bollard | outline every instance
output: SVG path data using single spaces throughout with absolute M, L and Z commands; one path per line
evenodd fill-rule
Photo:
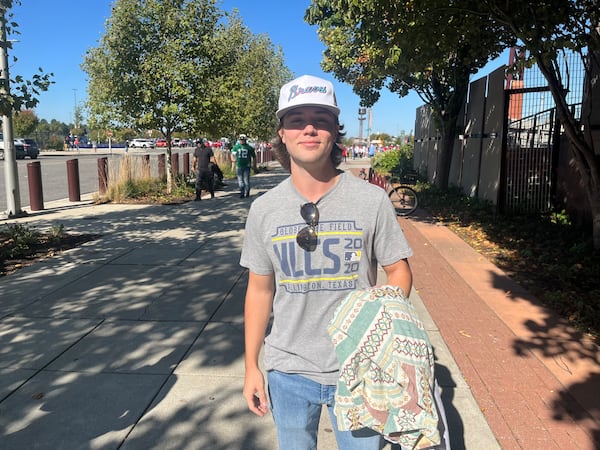
M 108 162 L 107 164 L 108 159 L 107 157 L 103 157 L 97 159 L 98 170 L 99 190 L 99 194 L 102 195 L 106 194 L 108 183 Z
M 165 161 L 165 154 L 163 153 L 158 155 L 158 177 L 163 180 L 166 176 Z
M 172 156 L 172 174 L 175 179 L 179 174 L 179 153 L 174 153 Z
M 185 152 L 183 155 L 183 173 L 186 179 L 189 174 L 190 170 L 190 160 L 189 162 L 190 156 L 188 152 Z
M 69 195 L 69 201 L 73 202 L 77 202 L 81 200 L 80 191 L 80 184 L 78 164 L 78 159 L 66 160 L 67 168 L 68 189 Z
M 39 161 L 35 161 L 37 162 L 28 163 L 27 168 L 29 192 L 30 202 L 30 209 L 33 211 L 43 210 L 44 208 L 42 184 L 41 171 L 41 166 Z

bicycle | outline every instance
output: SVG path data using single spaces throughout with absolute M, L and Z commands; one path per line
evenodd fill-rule
M 415 184 L 418 178 L 417 172 L 413 171 L 404 171 L 398 174 L 394 173 L 389 177 L 382 177 L 375 174 L 371 167 L 367 175 L 365 168 L 361 168 L 358 177 L 373 184 L 375 184 L 385 189 L 391 201 L 398 216 L 407 216 L 413 213 L 416 209 L 418 205 L 418 197 L 416 192 L 411 186 Z
M 418 203 L 418 197 L 416 191 L 409 185 L 409 181 L 402 177 L 386 177 L 386 190 L 398 216 L 407 216 L 413 213 L 417 209 Z

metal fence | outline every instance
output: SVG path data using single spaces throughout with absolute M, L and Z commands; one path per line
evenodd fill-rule
M 554 108 L 509 123 L 507 131 L 507 143 L 504 155 L 504 196 L 500 204 L 504 212 L 544 212 L 551 209 L 555 185 L 554 166 L 554 155 L 557 151 L 556 147 L 557 139 L 556 131 L 558 126 Z
M 558 159 L 560 127 L 554 106 L 554 100 L 547 85 L 547 81 L 536 66 L 521 72 L 517 79 L 512 79 L 506 91 L 506 120 L 502 186 L 499 206 L 505 212 L 545 212 L 552 209 L 556 190 L 556 166 Z M 559 60 L 560 70 L 568 87 L 567 103 L 572 104 L 578 118 L 580 113 L 584 76 L 584 71 L 578 56 L 573 54 L 565 54 L 564 58 Z
M 491 201 L 504 213 L 543 212 L 552 208 L 556 198 L 557 180 L 557 169 L 562 131 L 556 115 L 554 100 L 543 75 L 536 66 L 506 79 L 503 66 L 488 76 L 471 82 L 463 116 L 459 121 L 459 127 L 465 130 L 464 134 L 455 140 L 449 179 L 450 184 L 460 187 L 466 194 Z M 429 108 L 424 106 L 417 109 L 415 129 L 415 168 L 430 180 L 434 180 L 439 171 L 437 154 L 441 147 L 439 134 L 434 126 Z M 585 74 L 581 59 L 575 54 L 566 54 L 560 62 L 561 77 L 567 88 L 567 103 L 571 105 L 577 118 L 580 116 Z

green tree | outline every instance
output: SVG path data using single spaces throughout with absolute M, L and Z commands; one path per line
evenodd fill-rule
M 176 136 L 233 136 L 242 132 L 257 137 L 270 136 L 275 128 L 275 115 L 279 86 L 292 77 L 285 66 L 281 50 L 275 49 L 267 36 L 254 36 L 243 24 L 236 10 L 230 16 L 217 9 L 213 0 L 117 0 L 100 45 L 87 52 L 83 66 L 89 77 L 88 93 L 91 129 L 117 129 L 130 128 L 138 130 L 157 130 L 167 139 L 167 189 L 171 191 L 171 139 Z
M 529 53 L 530 62 L 535 62 L 546 79 L 556 105 L 558 117 L 571 144 L 572 160 L 580 176 L 581 182 L 585 189 L 592 213 L 593 242 L 595 248 L 600 248 L 600 150 L 597 143 L 595 149 L 593 133 L 597 133 L 598 122 L 599 90 L 597 81 L 600 77 L 600 9 L 597 0 L 541 0 L 526 2 L 510 2 L 491 0 L 483 0 L 478 5 L 477 11 L 483 16 L 492 18 L 507 29 Z M 571 69 L 561 70 L 569 60 L 564 57 L 566 50 L 579 55 L 581 66 L 585 68 L 585 81 L 581 120 L 576 117 L 576 109 L 567 103 L 567 95 L 574 81 L 570 78 Z
M 70 130 L 70 134 L 74 136 L 79 136 L 79 137 L 87 135 L 87 130 L 86 125 L 83 121 L 83 107 L 80 105 L 76 105 L 74 113 L 74 124 L 71 124 Z
M 372 106 L 378 99 L 383 86 L 403 97 L 413 90 L 431 107 L 442 139 L 441 149 L 438 154 L 438 173 L 433 182 L 442 189 L 447 189 L 458 118 L 466 98 L 470 76 L 506 48 L 504 29 L 494 22 L 476 13 L 465 11 L 455 15 L 446 0 L 416 0 L 412 1 L 376 0 L 313 0 L 305 15 L 305 20 L 310 24 L 319 26 L 319 36 L 326 46 L 322 64 L 323 69 L 334 74 L 338 80 L 349 83 L 360 97 L 362 106 Z
M 393 141 L 392 136 L 386 133 L 372 133 L 370 136 L 371 140 L 381 140 L 383 143 L 383 145 L 389 145 L 393 143 Z
M 70 129 L 69 125 L 54 119 L 49 122 L 45 119 L 41 119 L 38 124 L 35 131 L 35 138 L 41 148 L 50 148 L 58 150 L 62 150 L 64 145 L 64 137 L 69 134 Z
M 17 112 L 13 118 L 13 125 L 15 136 L 20 137 L 28 137 L 34 133 L 39 123 L 39 120 L 34 111 L 30 110 L 22 110 L 24 111 Z
M 276 125 L 275 115 L 280 86 L 293 77 L 285 65 L 283 54 L 280 48 L 275 48 L 267 35 L 253 35 L 243 23 L 235 9 L 219 27 L 214 38 L 213 65 L 219 76 L 209 80 L 212 84 L 208 90 L 212 95 L 203 105 L 199 105 L 197 109 L 204 108 L 209 110 L 204 122 L 204 132 L 216 137 L 225 136 L 234 137 L 242 133 L 265 140 L 272 135 Z
M 83 112 L 84 108 L 81 104 L 76 104 L 74 112 L 74 128 L 78 129 L 79 128 L 83 128 L 84 126 L 84 114 Z
M 207 109 L 196 110 L 202 103 L 202 99 L 209 98 L 206 90 L 213 73 L 212 37 L 219 21 L 223 16 L 212 0 L 117 0 L 113 6 L 112 13 L 98 47 L 91 49 L 86 53 L 82 67 L 89 77 L 88 92 L 88 106 L 95 125 L 101 124 L 105 129 L 129 126 L 138 129 L 158 129 L 167 140 L 167 191 L 172 192 L 171 138 L 174 132 L 191 129 L 199 129 Z
M 276 113 L 280 87 L 293 77 L 291 73 L 284 65 L 284 58 L 280 49 L 276 53 L 267 35 L 259 35 L 249 38 L 248 51 L 243 54 L 239 62 L 240 75 L 239 80 L 242 88 L 240 92 L 243 97 L 239 103 L 245 108 L 237 129 L 241 132 L 262 140 L 270 139 L 274 134 L 277 124 Z

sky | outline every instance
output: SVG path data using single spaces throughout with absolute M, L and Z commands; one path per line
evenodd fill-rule
M 45 73 L 54 73 L 53 82 L 48 91 L 39 96 L 40 102 L 35 110 L 38 117 L 49 121 L 55 119 L 67 123 L 74 123 L 75 104 L 83 105 L 87 97 L 87 74 L 80 68 L 86 50 L 97 46 L 106 29 L 105 24 L 110 15 L 113 0 L 22 0 L 22 4 L 13 7 L 14 20 L 19 26 L 20 35 L 8 37 L 15 40 L 13 49 L 9 51 L 9 71 L 11 78 L 20 75 L 30 80 L 40 66 Z M 358 137 L 360 129 L 358 111 L 361 99 L 352 92 L 351 86 L 338 82 L 331 74 L 323 72 L 320 66 L 324 46 L 317 37 L 317 27 L 309 26 L 303 19 L 305 11 L 310 4 L 310 0 L 221 0 L 219 8 L 227 12 L 237 8 L 244 23 L 255 34 L 267 34 L 275 46 L 282 47 L 286 65 L 297 76 L 309 74 L 328 79 L 333 82 L 337 100 L 341 110 L 340 122 L 344 125 L 347 137 Z M 394 136 L 411 133 L 414 128 L 416 108 L 424 104 L 414 92 L 403 98 L 384 89 L 377 103 L 371 108 L 370 134 L 383 132 Z M 507 57 L 502 56 L 499 60 L 492 62 L 476 75 L 475 79 L 508 62 Z M 363 137 L 367 137 L 369 125 L 367 119 L 363 123 Z M 12 62 L 13 56 L 18 59 L 16 63 Z

